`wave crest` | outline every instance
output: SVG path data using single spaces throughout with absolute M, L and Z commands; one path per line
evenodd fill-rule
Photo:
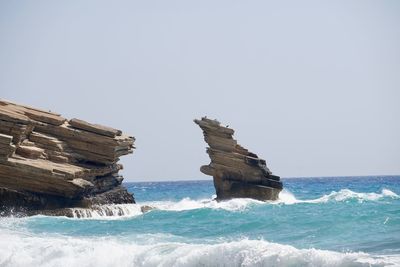
M 277 204 L 284 204 L 289 205 L 303 203 L 310 203 L 314 204 L 331 202 L 332 201 L 341 202 L 353 199 L 357 199 L 359 202 L 370 201 L 376 201 L 388 197 L 394 199 L 400 198 L 397 194 L 387 189 L 383 189 L 380 193 L 358 193 L 347 189 L 343 189 L 338 192 L 333 191 L 329 194 L 324 195 L 316 199 L 302 200 L 297 199 L 291 192 L 286 189 L 283 189 L 279 196 L 279 200 L 266 202 L 245 198 L 241 198 L 218 202 L 218 201 L 211 199 L 194 200 L 189 198 L 184 198 L 179 201 L 157 201 L 141 203 L 147 206 L 153 207 L 154 209 L 170 211 L 179 211 L 199 209 L 207 208 L 212 209 L 221 209 L 229 211 L 242 211 L 254 205 Z
M 201 209 L 219 209 L 229 211 L 243 211 L 255 206 L 273 204 L 283 204 L 288 205 L 306 203 L 315 204 L 331 202 L 343 202 L 354 199 L 361 203 L 365 201 L 377 201 L 385 198 L 398 199 L 400 196 L 388 189 L 384 189 L 379 193 L 360 193 L 352 191 L 348 189 L 341 189 L 339 192 L 333 191 L 316 199 L 303 200 L 297 199 L 289 190 L 285 189 L 280 193 L 278 200 L 265 202 L 246 198 L 240 198 L 223 201 L 217 201 L 213 198 L 196 200 L 189 198 L 184 198 L 178 201 L 155 201 L 145 202 L 138 204 L 113 204 L 109 205 L 95 206 L 90 209 L 76 208 L 71 209 L 74 218 L 85 219 L 118 219 L 129 218 L 141 215 L 146 211 L 154 210 L 175 211 L 181 211 Z
M 86 219 L 105 219 L 124 218 L 128 218 L 143 214 L 141 210 L 141 206 L 136 204 L 110 204 L 108 205 L 104 205 L 94 206 L 90 209 L 86 208 L 71 208 L 73 218 Z
M 298 249 L 291 246 L 259 240 L 243 240 L 214 244 L 192 244 L 176 242 L 170 242 L 140 245 L 132 242 L 123 241 L 112 238 L 100 238 L 44 237 L 27 235 L 3 234 L 0 240 L 0 266 L 7 266 L 146 266 L 260 266 L 385 266 L 394 262 L 397 258 L 374 257 L 365 253 L 342 253 L 325 250 L 311 249 Z
M 172 201 L 158 201 L 146 202 L 142 204 L 153 207 L 158 210 L 175 211 L 179 211 L 199 209 L 207 208 L 212 209 L 221 209 L 231 211 L 240 211 L 245 210 L 249 206 L 253 204 L 262 204 L 266 202 L 251 199 L 241 198 L 233 199 L 226 201 L 217 201 L 213 199 L 205 199 L 195 200 L 188 198 L 184 198 L 181 200 L 176 202 Z
M 284 189 L 280 194 L 277 203 L 291 204 L 304 203 L 325 203 L 333 201 L 342 202 L 354 199 L 361 203 L 365 201 L 377 201 L 386 198 L 398 199 L 400 196 L 388 189 L 382 189 L 381 193 L 361 193 L 355 192 L 349 189 L 342 189 L 338 192 L 334 191 L 328 194 L 321 196 L 320 198 L 307 200 L 299 200 L 288 190 Z

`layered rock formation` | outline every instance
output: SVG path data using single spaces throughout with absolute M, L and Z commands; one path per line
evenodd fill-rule
M 210 164 L 201 167 L 200 171 L 207 175 L 213 176 L 215 189 L 216 189 L 217 199 L 221 200 L 235 198 L 251 198 L 259 200 L 276 200 L 282 188 L 282 184 L 280 181 L 280 177 L 273 175 L 266 165 L 265 160 L 258 158 L 258 156 L 239 145 L 235 139 L 233 139 L 234 130 L 221 125 L 218 121 L 203 118 L 200 120 L 194 120 L 195 123 L 199 125 L 203 132 L 205 140 L 208 144 L 207 152 L 211 160 Z
M 46 214 L 50 210 L 72 207 L 89 207 L 93 205 L 98 205 L 114 203 L 134 203 L 134 199 L 121 184 L 123 177 L 117 173 L 122 169 L 122 165 L 117 163 L 120 156 L 132 153 L 134 148 L 134 138 L 123 134 L 120 130 L 91 123 L 76 119 L 67 120 L 58 114 L 6 101 L 0 99 L 0 212 L 11 211 L 9 210 L 30 212 L 41 211 Z

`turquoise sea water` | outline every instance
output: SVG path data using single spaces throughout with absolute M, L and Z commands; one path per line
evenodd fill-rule
M 213 201 L 214 188 L 211 181 L 159 182 L 125 183 L 130 192 L 134 192 L 138 204 L 113 206 L 109 208 L 125 211 L 125 216 L 103 216 L 98 212 L 92 212 L 90 217 L 81 219 L 75 218 L 37 216 L 26 218 L 0 218 L 0 266 L 400 266 L 400 176 L 382 177 L 300 178 L 283 179 L 285 189 L 280 195 L 279 201 L 267 203 L 249 199 L 238 199 L 222 202 Z M 144 214 L 140 210 L 142 204 L 157 208 Z

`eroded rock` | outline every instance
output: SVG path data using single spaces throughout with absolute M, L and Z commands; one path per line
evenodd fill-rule
M 119 157 L 133 152 L 135 138 L 125 135 L 119 130 L 75 119 L 69 121 L 58 114 L 6 101 L 0 99 L 0 211 L 3 215 L 7 210 L 20 211 L 29 211 L 52 210 L 73 207 L 88 207 L 92 205 L 134 203 L 134 198 L 121 184 L 123 179 L 117 172 L 122 169 L 122 165 L 118 163 Z
M 265 160 L 258 158 L 258 156 L 239 145 L 235 139 L 233 139 L 234 130 L 230 128 L 223 126 L 216 120 L 211 120 L 204 117 L 200 120 L 195 119 L 194 122 L 203 130 L 204 138 L 208 145 L 207 152 L 211 160 L 211 164 L 200 167 L 201 172 L 207 175 L 213 176 L 214 184 L 217 196 L 217 200 L 221 200 L 235 198 L 251 198 L 259 200 L 276 200 L 282 188 L 280 177 L 273 175 L 271 171 L 267 168 Z

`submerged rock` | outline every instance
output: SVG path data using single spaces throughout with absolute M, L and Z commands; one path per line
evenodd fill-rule
M 200 171 L 207 175 L 213 176 L 217 196 L 217 200 L 221 200 L 235 198 L 251 198 L 259 200 L 276 200 L 282 188 L 280 177 L 273 175 L 271 171 L 267 168 L 265 160 L 258 158 L 258 156 L 239 145 L 235 139 L 233 139 L 234 130 L 230 128 L 223 126 L 216 120 L 211 120 L 204 117 L 200 120 L 195 119 L 194 121 L 203 131 L 204 137 L 209 146 L 207 150 L 211 160 L 211 164 L 200 167 Z
M 8 211 L 20 212 L 24 211 L 29 214 L 38 213 L 42 210 L 49 214 L 51 210 L 58 210 L 53 214 L 58 214 L 63 208 L 78 207 L 88 208 L 93 205 L 134 203 L 134 198 L 121 184 L 123 177 L 117 173 L 122 169 L 122 165 L 118 163 L 119 157 L 133 152 L 135 138 L 125 135 L 119 130 L 75 119 L 69 121 L 58 114 L 6 101 L 0 99 L 0 213 L 4 214 Z
M 144 213 L 148 212 L 152 210 L 157 209 L 155 207 L 147 205 L 143 205 L 142 207 L 141 205 L 141 212 Z

